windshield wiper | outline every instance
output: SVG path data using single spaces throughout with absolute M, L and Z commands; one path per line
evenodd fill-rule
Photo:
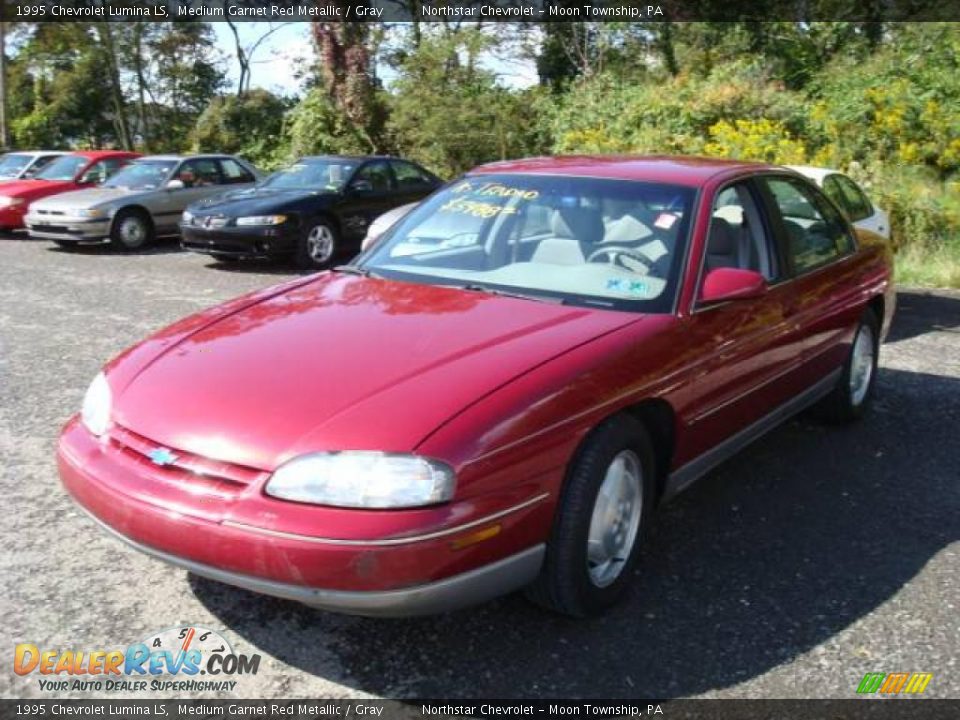
M 499 296 L 557 304 L 564 304 L 565 300 L 563 298 L 545 295 L 526 293 L 499 289 L 476 283 L 469 283 L 467 284 L 450 286 L 460 289 L 485 293 Z
M 368 269 L 356 265 L 346 264 L 334 267 L 332 271 L 341 273 L 354 275 L 367 278 L 376 278 L 383 277 Z

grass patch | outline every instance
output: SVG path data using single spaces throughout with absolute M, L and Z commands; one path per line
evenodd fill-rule
M 895 259 L 896 280 L 898 284 L 939 288 L 960 288 L 960 243 L 918 244 L 906 245 L 897 252 Z

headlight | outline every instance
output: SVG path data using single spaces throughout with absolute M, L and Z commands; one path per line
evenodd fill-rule
M 108 211 L 104 208 L 87 208 L 78 210 L 74 213 L 79 217 L 92 218 L 104 217 Z
M 192 223 L 194 215 L 188 211 L 185 210 L 182 215 L 182 223 L 188 225 Z
M 284 215 L 265 215 L 261 216 L 249 216 L 237 218 L 236 223 L 237 226 L 270 225 L 278 225 L 283 223 L 288 217 Z
M 23 198 L 19 198 L 6 196 L 0 196 L 0 207 L 9 207 L 16 206 L 24 204 L 25 200 Z
M 81 417 L 83 423 L 91 433 L 97 436 L 103 435 L 109 427 L 112 399 L 111 390 L 103 372 L 101 372 L 94 379 L 88 389 L 83 401 Z
M 277 498 L 315 504 L 357 508 L 411 508 L 445 502 L 452 498 L 456 480 L 452 470 L 444 464 L 417 456 L 365 451 L 348 451 L 335 453 L 316 453 L 295 458 L 280 467 L 272 476 L 266 486 L 266 493 Z

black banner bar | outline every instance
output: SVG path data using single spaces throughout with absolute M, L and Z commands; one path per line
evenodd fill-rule
M 848 700 L 610 700 L 374 700 L 311 699 L 291 700 L 21 700 L 0 700 L 0 718 L 163 718 L 167 720 L 191 720 L 221 718 L 265 718 L 282 720 L 409 720 L 449 718 L 579 718 L 596 720 L 610 718 L 661 718 L 668 720 L 952 720 L 960 716 L 960 700 L 856 698 Z
M 250 22 L 284 21 L 437 22 L 446 21 L 489 22 L 556 22 L 767 21 L 780 20 L 801 22 L 822 21 L 888 22 L 960 20 L 960 0 L 750 0 L 746 2 L 721 2 L 717 0 L 479 0 L 0 0 L 0 15 L 4 21 L 37 22 L 95 22 L 135 20 L 165 21 Z

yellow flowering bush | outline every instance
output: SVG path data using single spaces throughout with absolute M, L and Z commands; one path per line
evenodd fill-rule
M 769 162 L 781 164 L 804 164 L 807 159 L 807 151 L 802 141 L 792 137 L 782 123 L 765 118 L 755 119 L 720 120 L 709 128 L 710 141 L 703 146 L 705 154 L 713 156 Z

